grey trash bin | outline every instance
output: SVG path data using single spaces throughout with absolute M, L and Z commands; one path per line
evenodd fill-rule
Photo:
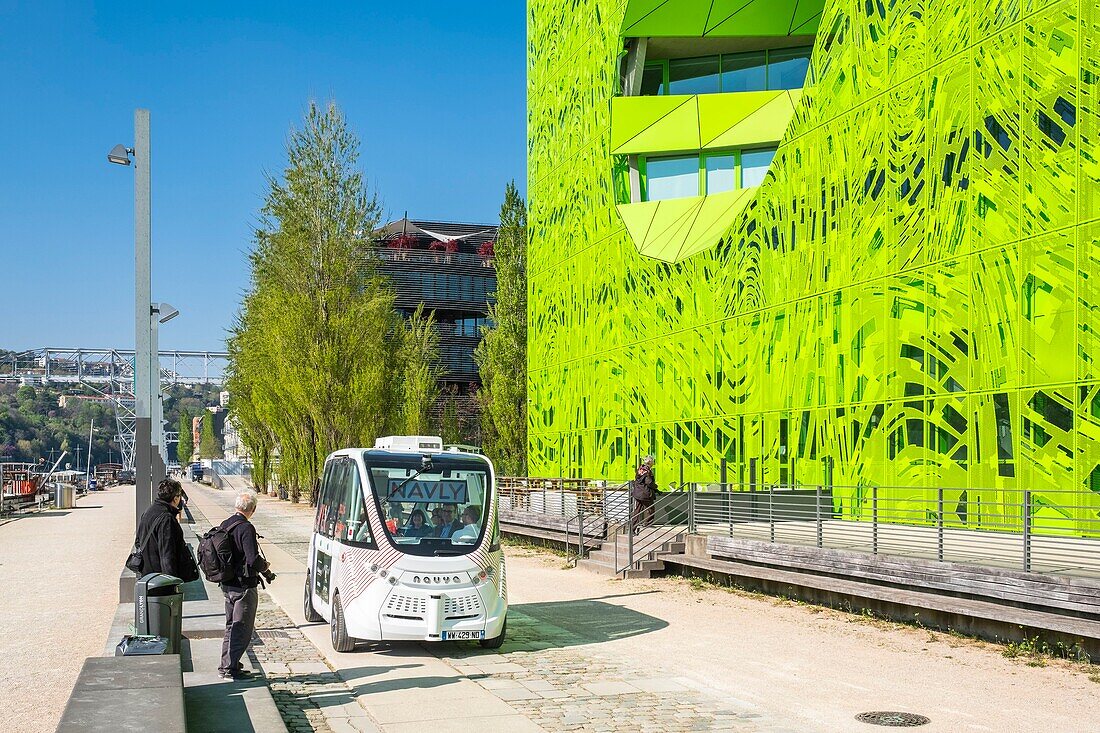
M 135 636 L 161 636 L 169 640 L 166 654 L 180 654 L 181 643 L 183 594 L 181 588 L 183 582 L 180 578 L 160 573 L 150 573 L 139 579 L 135 584 Z
M 75 487 L 71 485 L 59 483 L 55 485 L 55 505 L 57 509 L 72 509 L 75 503 L 74 498 Z

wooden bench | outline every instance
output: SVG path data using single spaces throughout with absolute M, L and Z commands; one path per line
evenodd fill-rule
M 186 733 L 183 680 L 179 655 L 158 656 L 92 657 L 86 659 L 68 701 L 57 729 L 58 733 L 144 733 L 151 730 L 160 733 Z
M 880 585 L 921 590 L 964 598 L 971 598 L 1100 621 L 1100 581 L 1073 577 L 1044 575 L 975 565 L 793 545 L 778 544 L 719 536 L 707 536 L 707 552 L 711 557 L 777 568 L 869 582 Z

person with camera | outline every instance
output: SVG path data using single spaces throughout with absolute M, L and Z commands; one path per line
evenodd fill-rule
M 240 660 L 250 643 L 253 634 L 258 603 L 257 587 L 261 582 L 261 578 L 271 583 L 276 575 L 270 571 L 268 562 L 259 549 L 256 530 L 250 521 L 257 508 L 256 494 L 250 491 L 241 491 L 235 501 L 236 512 L 219 525 L 231 540 L 233 579 L 219 583 L 225 597 L 226 628 L 222 646 L 222 653 L 219 673 L 223 679 L 241 679 L 249 677 L 251 673 L 243 669 Z

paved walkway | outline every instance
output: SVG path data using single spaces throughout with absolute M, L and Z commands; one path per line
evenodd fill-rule
M 73 510 L 52 510 L 0 521 L 0 679 L 3 689 L 0 710 L 0 730 L 24 733 L 54 731 L 85 658 L 100 655 L 118 605 L 118 577 L 131 546 L 134 526 L 134 486 L 119 486 L 79 498 Z
M 933 721 L 925 731 L 1061 731 L 1072 733 L 1100 730 L 1099 686 L 1079 667 L 1053 662 L 1041 668 L 1004 658 L 1000 647 L 764 597 L 697 588 L 682 580 L 620 581 L 565 568 L 560 557 L 513 548 L 509 553 L 509 639 L 498 653 L 469 645 L 365 645 L 352 654 L 332 653 L 326 624 L 306 624 L 300 614 L 304 553 L 313 513 L 311 508 L 263 498 L 254 522 L 269 541 L 267 552 L 280 576 L 270 593 L 290 623 L 274 612 L 271 623 L 314 644 L 326 667 L 296 667 L 275 655 L 261 662 L 274 689 L 287 682 L 305 709 L 301 729 L 360 730 L 373 728 L 344 727 L 326 711 L 367 711 L 360 724 L 384 731 L 525 730 L 639 731 L 852 731 L 866 728 L 852 719 L 857 713 L 872 710 L 901 710 L 928 715 Z M 231 493 L 188 487 L 196 504 L 220 518 L 232 501 Z M 292 654 L 308 654 L 310 650 L 295 641 Z

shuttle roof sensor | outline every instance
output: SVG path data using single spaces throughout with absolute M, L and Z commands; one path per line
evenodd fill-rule
M 394 451 L 424 453 L 429 452 L 443 452 L 443 438 L 436 436 L 384 436 L 376 439 L 374 448 Z

